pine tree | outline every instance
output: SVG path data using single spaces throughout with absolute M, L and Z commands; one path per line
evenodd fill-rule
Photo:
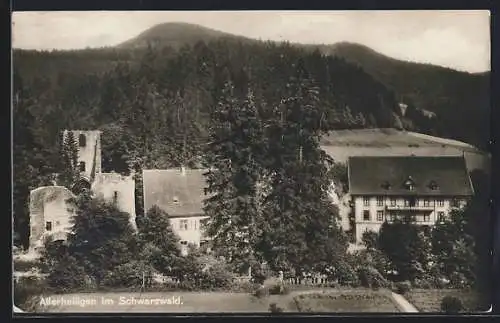
M 78 147 L 72 131 L 67 131 L 61 146 L 61 163 L 62 169 L 60 173 L 58 178 L 58 182 L 63 186 L 67 187 L 68 189 L 72 189 L 79 177 L 78 152 Z
M 245 99 L 235 98 L 232 82 L 228 81 L 225 86 L 222 97 L 217 107 L 212 114 L 212 121 L 210 135 L 210 142 L 206 150 L 208 162 L 210 169 L 206 175 L 208 185 L 207 192 L 210 196 L 205 202 L 205 212 L 210 217 L 207 226 L 207 234 L 213 238 L 214 248 L 219 249 L 224 249 L 231 262 L 248 266 L 255 256 L 255 246 L 260 234 L 258 229 L 259 215 L 257 201 L 257 187 L 262 171 L 262 160 L 265 150 L 262 124 L 252 91 L 248 90 Z
M 269 151 L 273 154 L 269 169 L 271 173 L 272 190 L 270 194 L 265 228 L 267 245 L 266 256 L 275 269 L 312 270 L 313 265 L 322 266 L 319 270 L 345 253 L 346 243 L 345 238 L 337 223 L 337 212 L 327 197 L 327 190 L 331 183 L 328 174 L 328 166 L 331 161 L 321 149 L 319 143 L 321 133 L 320 122 L 323 112 L 319 103 L 317 90 L 300 60 L 296 63 L 297 72 L 287 83 L 287 96 L 282 99 L 281 104 L 275 111 L 275 119 L 269 125 Z

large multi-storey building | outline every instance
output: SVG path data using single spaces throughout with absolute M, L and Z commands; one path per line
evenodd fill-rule
M 463 156 L 457 157 L 351 157 L 348 161 L 349 190 L 354 217 L 354 230 L 357 244 L 361 243 L 364 232 L 369 231 L 378 232 L 385 221 L 392 221 L 397 218 L 408 217 L 418 224 L 431 226 L 447 217 L 451 209 L 455 207 L 459 208 L 465 206 L 468 200 L 473 194 L 473 188 Z

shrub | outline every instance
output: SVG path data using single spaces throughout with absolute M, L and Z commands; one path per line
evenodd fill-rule
M 272 295 L 284 295 L 289 294 L 290 291 L 289 288 L 282 284 L 275 284 L 269 288 L 269 294 Z
M 463 310 L 463 305 L 460 299 L 456 297 L 452 296 L 446 296 L 442 299 L 441 304 L 441 310 L 446 313 L 449 314 L 456 314 Z
M 260 287 L 255 291 L 253 295 L 258 298 L 262 298 L 268 296 L 269 294 L 269 289 L 265 287 Z
M 363 287 L 374 287 L 379 288 L 386 287 L 388 284 L 385 278 L 381 275 L 379 271 L 373 267 L 369 266 L 368 267 L 360 268 L 358 271 L 359 279 Z
M 26 260 L 14 260 L 14 271 L 19 271 L 23 272 L 30 271 L 33 269 L 37 269 L 40 268 L 40 264 L 38 261 Z
M 438 276 L 433 279 L 433 284 L 436 288 L 441 289 L 442 289 L 446 288 L 449 284 L 449 280 L 442 276 Z
M 341 261 L 337 264 L 334 276 L 338 279 L 339 284 L 346 286 L 350 286 L 355 287 L 359 286 L 360 282 L 357 274 L 353 267 L 347 262 L 345 261 Z
M 259 265 L 256 265 L 252 267 L 252 281 L 258 284 L 263 284 L 265 280 L 269 277 L 269 272 L 267 271 Z
M 247 280 L 242 281 L 238 280 L 234 280 L 232 283 L 231 287 L 231 291 L 236 292 L 254 293 L 260 286 L 260 285 Z
M 44 280 L 39 279 L 34 277 L 21 277 L 16 281 L 14 283 L 13 300 L 15 305 L 24 311 L 29 312 L 38 312 L 39 298 L 47 289 L 47 286 Z
M 140 261 L 133 261 L 128 263 L 117 266 L 113 271 L 109 271 L 105 276 L 102 283 L 104 286 L 111 287 L 141 287 L 143 282 L 143 273 L 144 275 L 144 279 L 151 277 L 153 270 L 150 266 Z
M 194 282 L 190 280 L 186 280 L 182 281 L 175 286 L 175 288 L 186 291 L 193 291 L 197 290 L 197 286 L 196 286 L 195 282 Z
M 212 266 L 205 272 L 202 275 L 202 279 L 204 287 L 219 289 L 220 288 L 230 288 L 232 284 L 234 276 L 229 270 L 225 264 L 221 263 L 217 263 Z
M 435 284 L 433 280 L 432 279 L 424 278 L 422 279 L 415 279 L 413 283 L 412 282 L 412 287 L 422 289 L 433 289 L 435 286 Z
M 403 282 L 399 282 L 395 284 L 395 292 L 399 294 L 403 295 L 410 291 L 411 289 L 411 284 L 409 281 L 405 281 Z
M 279 308 L 276 303 L 271 303 L 269 307 L 269 311 L 272 313 L 279 313 L 283 312 L 283 310 L 280 306 Z
M 49 268 L 49 272 L 47 277 L 47 281 L 48 285 L 58 291 L 63 292 L 71 291 L 77 289 L 81 288 L 85 286 L 85 278 L 86 274 L 84 268 L 80 266 L 74 257 L 66 256 L 58 262 L 54 264 L 53 268 Z

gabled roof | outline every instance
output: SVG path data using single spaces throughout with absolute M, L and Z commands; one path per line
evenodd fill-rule
M 348 162 L 349 190 L 352 195 L 417 195 L 440 196 L 468 196 L 473 195 L 472 185 L 463 156 L 419 157 L 415 156 L 401 157 L 359 157 L 350 157 Z M 407 185 L 410 178 L 413 185 Z
M 185 169 L 184 172 L 179 169 L 169 169 L 165 170 L 143 170 L 143 181 L 144 209 L 146 212 L 155 205 L 167 213 L 171 217 L 203 215 L 203 202 L 207 197 L 204 190 L 207 185 L 203 174 L 207 171 L 203 169 Z

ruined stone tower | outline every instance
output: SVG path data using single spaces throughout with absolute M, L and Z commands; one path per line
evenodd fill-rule
M 136 229 L 135 218 L 135 182 L 132 176 L 125 176 L 115 173 L 102 173 L 101 162 L 101 131 L 77 130 L 63 130 L 63 141 L 67 138 L 69 132 L 73 133 L 78 150 L 78 164 L 80 172 L 80 179 L 71 187 L 71 191 L 65 187 L 55 185 L 36 188 L 30 193 L 30 251 L 39 251 L 43 246 L 43 241 L 49 236 L 57 240 L 65 240 L 67 232 L 71 229 L 70 219 L 74 214 L 73 206 L 66 202 L 83 188 L 91 190 L 93 194 L 115 204 L 120 210 L 129 214 L 132 226 Z
M 101 131 L 96 130 L 92 131 L 84 130 L 64 130 L 63 135 L 63 141 L 67 138 L 69 132 L 72 132 L 78 148 L 78 164 L 80 171 L 81 177 L 85 179 L 90 183 L 92 182 L 95 175 L 101 172 Z

